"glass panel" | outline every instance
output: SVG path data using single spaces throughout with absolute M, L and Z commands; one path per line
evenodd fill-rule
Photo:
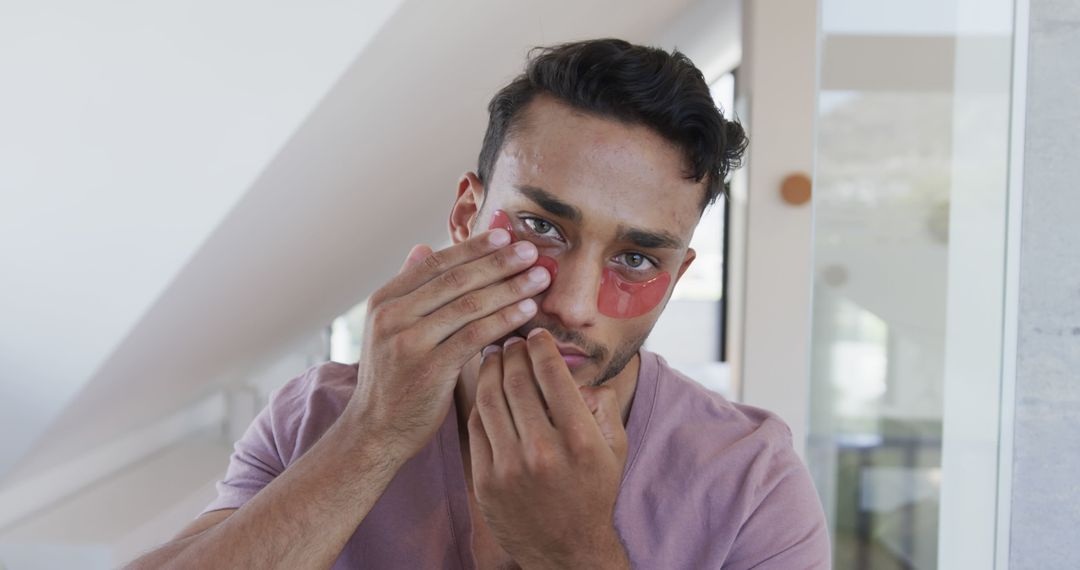
M 811 422 L 807 458 L 832 527 L 835 568 L 937 568 L 949 546 L 943 542 L 947 496 L 963 496 L 965 490 L 948 486 L 945 434 L 963 411 L 951 394 L 982 363 L 999 363 L 1002 297 L 994 295 L 1003 282 L 1006 189 L 1012 0 L 887 2 L 859 0 L 822 0 L 822 30 L 815 180 L 815 275 L 811 367 Z M 976 389 L 994 399 L 1000 378 L 992 369 L 977 378 Z M 996 469 L 966 474 L 994 486 Z M 980 354 L 971 354 L 969 338 L 984 338 Z M 977 311 L 965 312 L 966 302 L 977 297 Z M 993 551 L 992 531 L 980 544 Z M 994 500 L 990 495 L 988 515 L 992 524 Z M 990 293 L 977 296 L 971 286 Z

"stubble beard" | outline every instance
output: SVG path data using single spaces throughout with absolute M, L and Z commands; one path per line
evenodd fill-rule
M 613 351 L 601 345 L 591 342 L 580 333 L 562 327 L 556 324 L 534 319 L 518 330 L 523 338 L 529 331 L 537 327 L 546 329 L 556 339 L 561 342 L 575 345 L 582 349 L 593 362 L 601 363 L 606 361 L 607 364 L 600 374 L 585 385 L 594 387 L 602 385 L 621 373 L 638 352 L 648 336 L 649 331 L 627 342 L 621 344 Z

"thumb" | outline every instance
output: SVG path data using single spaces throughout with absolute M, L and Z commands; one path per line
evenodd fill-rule
M 418 244 L 411 249 L 399 272 L 399 275 L 414 266 L 432 252 L 431 248 L 423 244 Z
M 586 387 L 580 387 L 583 398 L 593 415 L 605 440 L 621 462 L 625 462 L 627 450 L 627 439 L 620 408 L 616 396 L 615 390 L 609 386 Z

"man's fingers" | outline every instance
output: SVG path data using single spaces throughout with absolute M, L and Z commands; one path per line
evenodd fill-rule
M 418 244 L 412 248 L 398 273 L 399 275 L 420 262 L 423 258 L 432 253 L 431 248 L 423 244 Z
M 451 369 L 458 370 L 486 346 L 498 341 L 514 330 L 526 324 L 537 313 L 537 303 L 530 298 L 503 308 L 485 317 L 470 322 L 438 345 L 433 356 L 436 362 L 443 363 Z M 420 342 L 429 342 L 429 334 L 438 334 L 431 331 L 421 331 Z M 415 326 L 425 326 L 424 321 Z
M 513 337 L 503 348 L 503 371 L 502 386 L 516 428 L 527 449 L 532 441 L 549 435 L 554 430 L 545 410 L 543 398 L 536 384 L 530 359 L 526 351 L 526 344 L 517 337 Z
M 479 234 L 459 243 L 442 250 L 429 252 L 420 259 L 420 263 L 412 264 L 373 295 L 376 302 L 381 302 L 401 297 L 412 292 L 432 279 L 461 264 L 480 258 L 501 248 L 510 243 L 510 234 L 504 230 L 498 229 Z
M 493 459 L 491 445 L 477 407 L 474 405 L 468 420 L 469 447 L 474 485 L 489 473 L 493 464 Z
M 509 247 L 502 248 L 480 258 L 471 260 L 450 268 L 431 279 L 406 296 L 407 301 L 413 314 L 418 317 L 430 314 L 452 302 L 523 271 L 536 261 L 538 253 L 535 245 L 527 241 L 520 241 Z M 520 292 L 517 299 L 536 294 L 538 291 Z
M 541 293 L 550 283 L 549 273 L 543 268 L 535 267 L 528 271 L 480 289 L 468 292 L 440 308 L 418 323 L 422 328 L 423 342 L 433 345 L 440 343 L 464 327 L 503 308 Z M 470 352 L 477 352 L 483 344 L 470 348 Z M 514 329 L 510 328 L 500 332 L 500 337 Z
M 502 357 L 499 350 L 483 355 L 478 377 L 474 404 L 481 418 L 487 438 L 491 445 L 493 462 L 510 461 L 518 453 L 519 441 L 501 385 L 502 381 Z
M 549 409 L 555 427 L 561 429 L 569 426 L 578 425 L 591 414 L 585 404 L 575 381 L 559 351 L 554 339 L 548 331 L 543 329 L 535 329 L 530 332 L 527 340 L 528 352 L 537 381 Z
M 580 391 L 594 418 L 606 442 L 621 462 L 625 462 L 627 451 L 627 439 L 621 411 L 614 388 L 607 386 L 598 386 L 594 387 L 581 387 Z

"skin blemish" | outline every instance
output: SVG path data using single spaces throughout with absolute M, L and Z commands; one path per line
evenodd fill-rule
M 610 268 L 605 268 L 602 274 L 597 301 L 597 306 L 600 313 L 612 318 L 634 318 L 650 312 L 661 302 L 671 282 L 671 275 L 665 272 L 645 282 L 631 282 L 624 279 Z M 503 228 L 510 234 L 512 242 L 518 241 L 509 215 L 501 210 L 495 210 L 489 229 Z M 557 274 L 558 264 L 553 258 L 546 256 L 539 256 L 536 264 L 548 270 L 553 282 Z

